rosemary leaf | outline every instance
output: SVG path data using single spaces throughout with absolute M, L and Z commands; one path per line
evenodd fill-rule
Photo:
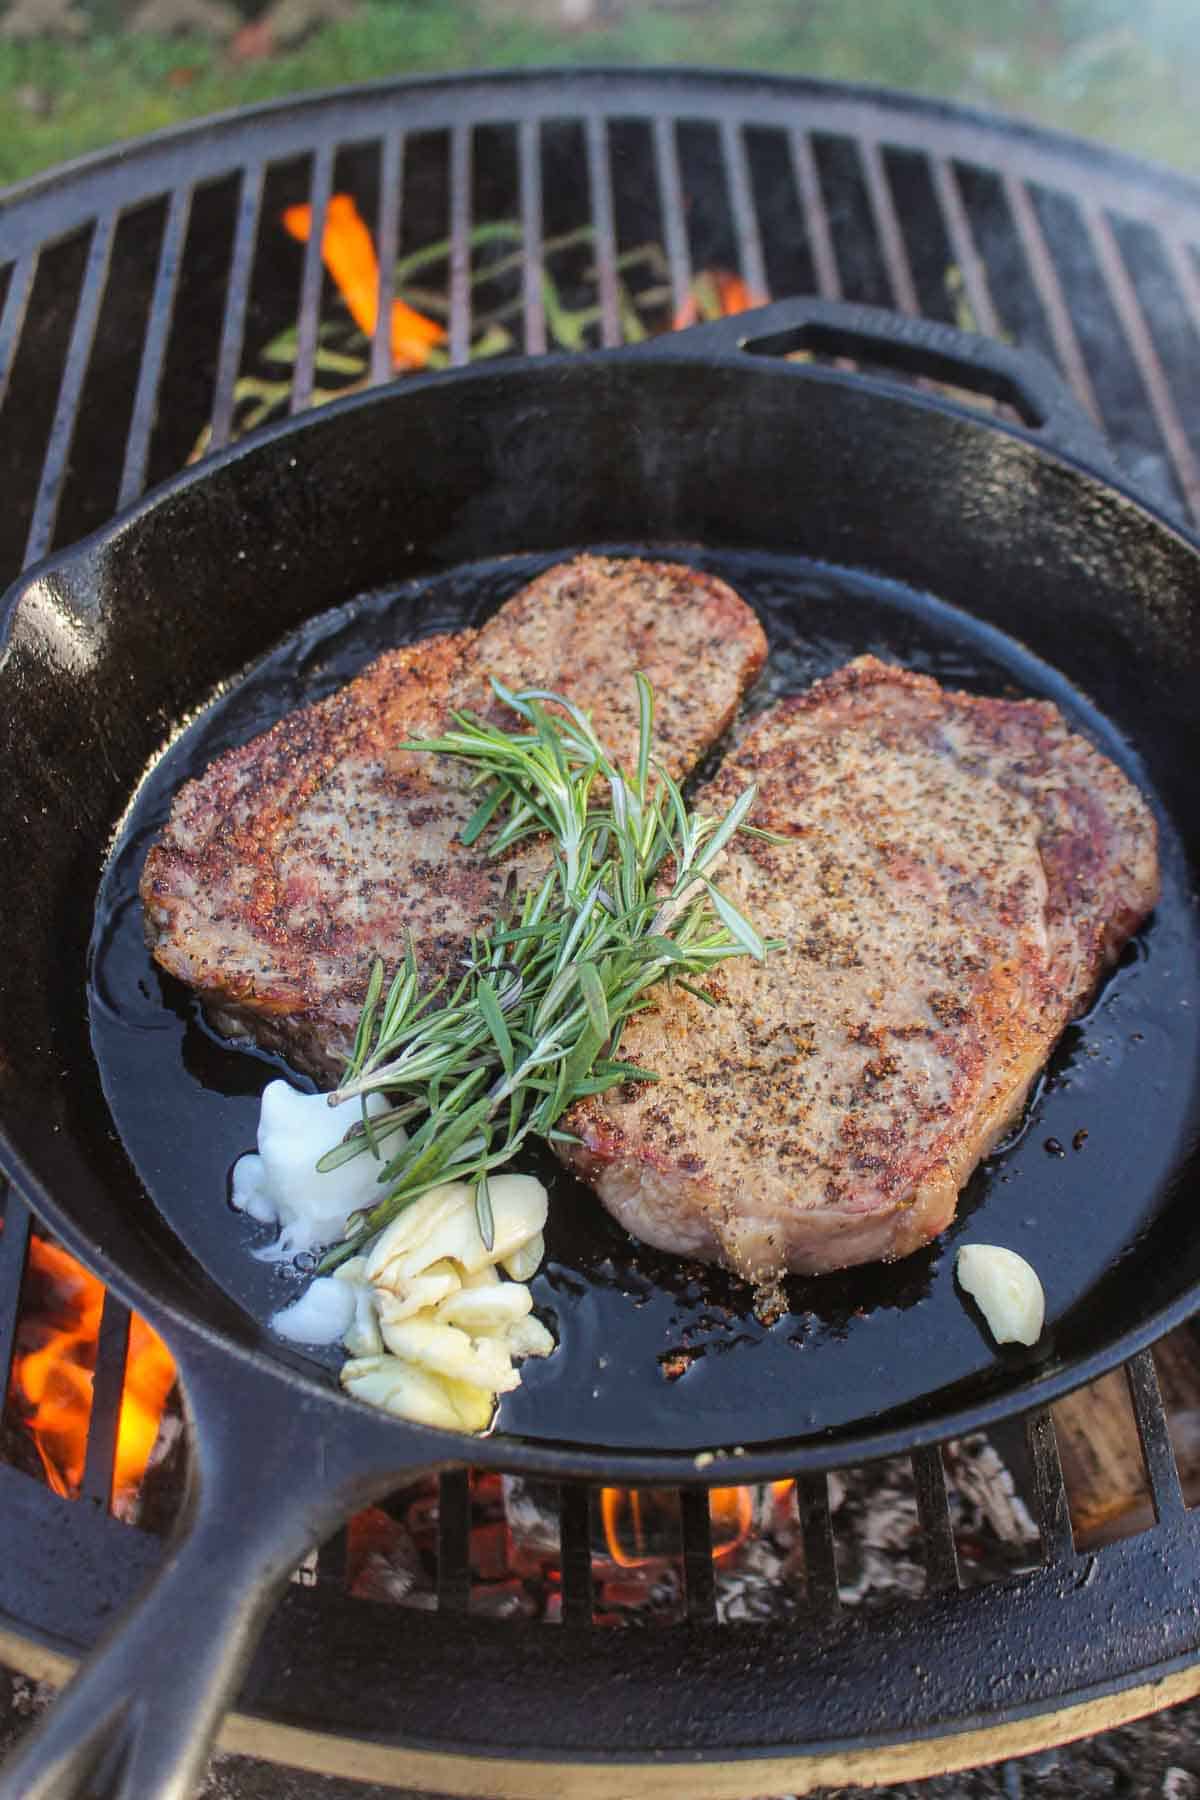
M 485 1249 L 490 1253 L 494 1247 L 495 1236 L 494 1217 L 491 1205 L 489 1185 L 486 1171 L 480 1174 L 475 1189 L 475 1205 L 477 1222 Z
M 593 1033 L 601 1043 L 607 1040 L 611 1029 L 609 1015 L 603 983 L 595 965 L 589 962 L 579 965 L 579 978 L 581 991 Z
M 479 1007 L 499 1054 L 505 1073 L 511 1075 L 514 1065 L 514 1047 L 496 990 L 488 980 L 481 980 L 476 991 Z
M 371 1040 L 376 1014 L 385 976 L 385 970 L 382 958 L 376 958 L 373 965 L 362 1012 L 357 1029 L 348 1065 L 350 1073 L 356 1073 L 361 1067 Z
M 764 961 L 767 953 L 763 939 L 753 926 L 735 906 L 711 883 L 706 882 L 709 897 L 723 924 L 744 951 L 759 961 Z

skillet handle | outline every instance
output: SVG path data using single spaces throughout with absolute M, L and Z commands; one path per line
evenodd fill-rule
M 438 1432 L 373 1419 L 360 1408 L 321 1402 L 299 1384 L 290 1396 L 277 1379 L 204 1347 L 189 1354 L 183 1373 L 194 1457 L 181 1516 L 158 1572 L 0 1773 L 0 1800 L 189 1800 L 202 1779 L 207 1754 L 270 1614 L 297 1563 L 350 1512 L 389 1491 L 408 1476 L 439 1466 Z
M 1112 478 L 1118 474 L 1110 448 L 1094 420 L 1048 361 L 1032 349 L 1017 349 L 992 338 L 965 332 L 941 323 L 876 308 L 804 296 L 786 299 L 677 333 L 658 336 L 647 342 L 655 352 L 735 351 L 781 357 L 798 350 L 861 361 L 885 372 L 890 367 L 1004 401 L 1015 409 L 1029 434 Z

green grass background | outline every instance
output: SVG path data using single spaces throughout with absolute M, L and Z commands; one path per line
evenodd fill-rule
M 352 20 L 319 29 L 299 48 L 261 60 L 237 61 L 225 47 L 196 39 L 162 39 L 114 27 L 115 0 L 96 0 L 94 33 L 82 43 L 0 41 L 0 182 L 7 183 L 91 149 L 207 113 L 337 83 L 464 69 L 601 62 L 714 64 L 879 83 L 1001 110 L 1084 134 L 1200 174 L 1200 134 L 1194 122 L 1200 91 L 1200 0 L 1040 0 L 693 0 L 685 6 L 630 5 L 610 22 L 570 31 L 550 3 L 518 0 L 364 0 Z

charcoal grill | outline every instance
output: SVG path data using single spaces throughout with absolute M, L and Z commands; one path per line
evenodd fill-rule
M 596 71 L 374 86 L 215 120 L 39 178 L 10 197 L 0 225 L 0 458 L 7 502 L 0 524 L 0 575 L 79 537 L 202 448 L 219 448 L 244 422 L 245 381 L 283 329 L 294 326 L 280 404 L 299 412 L 330 382 L 325 326 L 336 306 L 317 249 L 331 194 L 350 191 L 379 245 L 384 322 L 396 260 L 444 241 L 449 358 L 466 360 L 487 281 L 516 350 L 547 349 L 565 294 L 579 343 L 615 345 L 633 329 L 665 327 L 685 309 L 698 269 L 737 273 L 753 296 L 816 292 L 976 326 L 1039 349 L 1059 365 L 1133 481 L 1182 519 L 1200 517 L 1200 189 L 1186 180 L 1065 140 L 905 97 L 764 78 Z M 299 1766 L 439 1792 L 649 1794 L 738 1795 L 905 1777 L 1038 1748 L 1200 1692 L 1200 1530 L 1186 1503 L 1151 1352 L 1125 1367 L 1155 1523 L 1100 1550 L 1077 1551 L 1051 1418 L 1040 1412 L 1024 1422 L 1042 1564 L 1018 1579 L 962 1588 L 939 1449 L 912 1456 L 926 1570 L 921 1597 L 873 1611 L 843 1609 L 826 1477 L 805 1478 L 796 1491 L 807 1581 L 803 1613 L 786 1623 L 716 1623 L 709 1505 L 699 1489 L 678 1501 L 686 1619 L 676 1626 L 615 1634 L 592 1623 L 591 1558 L 596 1494 L 572 1487 L 561 1494 L 562 1625 L 483 1622 L 470 1612 L 470 1478 L 441 1478 L 436 1612 L 419 1620 L 344 1595 L 341 1542 L 321 1554 L 312 1583 L 292 1586 L 254 1662 L 223 1742 Z M 55 1678 L 90 1647 L 161 1555 L 161 1539 L 114 1519 L 109 1506 L 127 1316 L 106 1302 L 81 1497 L 63 1501 L 19 1468 L 0 1462 L 0 1657 Z M 9 1193 L 0 1238 L 0 1374 L 9 1374 L 31 1219 Z M 491 264 L 484 225 L 517 221 L 520 254 Z M 282 208 L 310 203 L 313 227 L 302 249 L 278 229 Z M 374 382 L 390 375 L 386 324 L 379 324 L 361 375 Z M 661 245 L 660 280 L 629 273 L 643 244 Z M 543 283 L 550 245 L 567 258 L 553 294 Z

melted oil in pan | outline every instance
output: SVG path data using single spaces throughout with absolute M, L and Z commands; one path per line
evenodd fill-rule
M 498 1428 L 538 1439 L 636 1449 L 745 1445 L 927 1415 L 1046 1372 L 1088 1313 L 1089 1297 L 1125 1258 L 1132 1262 L 1184 1159 L 1194 1127 L 1200 991 L 1195 909 L 1182 850 L 1161 815 L 1164 894 L 1159 910 L 1106 983 L 1087 1017 L 1068 1028 L 1016 1133 L 970 1179 L 953 1226 L 934 1244 L 902 1262 L 787 1283 L 788 1310 L 769 1326 L 756 1319 L 749 1289 L 724 1273 L 639 1247 L 549 1155 L 525 1160 L 552 1188 L 546 1262 L 532 1284 L 537 1307 L 560 1343 L 555 1356 L 525 1364 L 523 1386 L 503 1399 Z M 227 1198 L 231 1164 L 254 1143 L 259 1092 L 280 1066 L 214 1036 L 187 990 L 158 972 L 144 947 L 136 888 L 146 850 L 183 781 L 290 709 L 325 695 L 386 647 L 481 619 L 553 559 L 545 556 L 479 564 L 352 603 L 290 639 L 183 732 L 151 770 L 134 801 L 99 897 L 91 989 L 92 1034 L 115 1123 L 144 1185 L 177 1234 L 230 1294 L 262 1323 L 303 1286 L 301 1271 L 254 1259 L 271 1234 L 232 1211 Z M 944 604 L 881 580 L 780 555 L 677 553 L 727 579 L 761 615 L 772 645 L 767 674 L 748 702 L 753 710 L 867 650 L 978 693 L 1046 696 L 1145 787 L 1133 751 L 1066 681 L 1015 643 Z M 996 1351 L 954 1287 L 953 1256 L 960 1241 L 1000 1242 L 1029 1257 L 1046 1286 L 1048 1335 L 1037 1351 Z M 313 1352 L 333 1380 L 337 1352 Z M 1104 1324 L 1087 1323 L 1089 1348 L 1103 1341 Z

